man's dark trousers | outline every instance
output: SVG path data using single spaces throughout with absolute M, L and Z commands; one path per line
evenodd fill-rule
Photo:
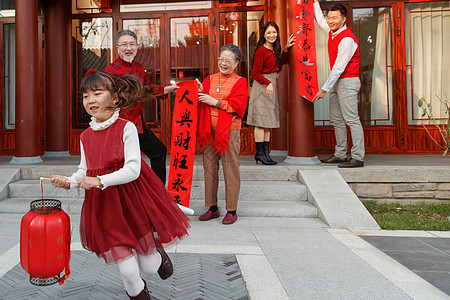
M 139 134 L 140 150 L 150 159 L 151 167 L 157 176 L 160 178 L 165 186 L 166 180 L 166 163 L 167 149 L 165 145 L 159 140 L 151 130 L 144 127 L 144 132 L 141 134 Z

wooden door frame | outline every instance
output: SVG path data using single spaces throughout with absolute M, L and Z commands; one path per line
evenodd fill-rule
M 39 150 L 38 155 L 42 155 L 44 152 L 45 121 L 44 114 L 45 114 L 44 107 L 44 97 L 45 99 L 44 83 L 45 73 L 44 68 L 45 64 L 44 39 L 43 29 L 44 25 L 44 19 L 42 15 L 38 15 L 38 38 L 39 44 L 37 45 L 38 49 L 38 60 L 37 64 L 38 72 L 42 75 L 38 77 L 38 102 L 39 110 L 38 125 L 39 131 L 38 129 Z M 4 111 L 4 99 L 3 80 L 0 86 L 0 103 L 1 107 L 0 122 L 0 145 L 1 143 L 0 155 L 15 155 L 15 137 L 16 129 L 4 129 L 3 127 L 4 117 L 3 119 Z M 15 17 L 6 17 L 4 18 L 0 18 L 0 43 L 1 47 L 0 56 L 0 66 L 1 78 L 3 79 L 3 61 L 4 57 L 3 53 L 4 49 L 4 24 L 15 24 Z
M 398 154 L 433 154 L 442 153 L 442 150 L 438 149 L 427 135 L 424 128 L 420 125 L 409 125 L 407 111 L 407 95 L 406 91 L 407 85 L 406 61 L 405 60 L 406 48 L 405 33 L 408 29 L 405 23 L 406 18 L 405 11 L 405 3 L 413 3 L 436 2 L 440 0 L 400 0 L 396 1 L 390 0 L 379 1 L 369 0 L 363 0 L 359 1 L 339 1 L 327 2 L 321 1 L 321 6 L 324 10 L 331 5 L 339 2 L 349 8 L 382 7 L 392 6 L 393 53 L 393 63 L 394 67 L 393 84 L 395 124 L 394 129 L 385 128 L 388 130 L 395 130 L 398 151 L 387 151 L 382 148 L 369 150 L 367 153 Z M 422 137 L 428 139 L 426 143 L 430 146 L 420 150 L 415 150 L 413 139 L 421 139 Z M 333 130 L 332 126 L 316 126 L 314 131 L 320 131 Z M 383 127 L 373 126 L 364 126 L 364 132 L 369 132 L 376 128 L 383 129 Z M 316 149 L 318 153 L 331 153 L 331 148 Z M 439 135 L 435 128 L 429 127 L 429 131 L 433 134 Z M 352 19 L 352 12 L 350 8 L 348 18 Z
M 170 51 L 171 49 L 170 45 L 171 21 L 172 18 L 207 17 L 208 19 L 208 36 L 211 37 L 213 36 L 213 26 L 209 26 L 209 24 L 212 24 L 213 17 L 213 13 L 212 8 L 210 9 L 186 11 L 171 11 L 165 14 L 165 24 L 167 29 L 165 33 L 166 44 L 165 51 L 166 62 L 165 79 L 164 77 L 165 82 L 170 82 L 170 76 L 171 68 L 170 59 L 171 55 Z M 165 120 L 165 124 L 163 133 L 164 139 L 165 144 L 168 145 L 168 150 L 170 151 L 171 134 L 172 126 L 172 109 L 170 96 L 164 104 Z M 209 51 L 210 54 L 209 57 L 208 65 L 211 75 L 214 69 L 214 63 L 215 51 L 214 47 L 210 47 L 214 49 Z M 208 38 L 208 46 L 211 46 L 210 40 Z
M 4 50 L 4 37 L 3 33 L 5 24 L 15 24 L 16 20 L 13 16 L 8 18 L 0 18 L 0 45 L 2 45 L 2 51 L 0 51 L 0 69 L 2 81 L 0 85 L 0 103 L 1 107 L 0 124 L 0 138 L 1 144 L 0 155 L 14 155 L 15 149 L 15 141 L 16 129 L 3 129 L 4 119 L 3 120 L 4 113 L 4 102 L 5 100 L 3 96 L 4 95 L 3 84 L 3 64 L 4 54 L 3 56 Z
M 416 124 L 408 124 L 408 115 L 405 113 L 404 125 L 405 154 L 442 154 L 444 150 L 439 148 L 433 141 L 429 135 L 438 140 L 441 139 L 440 134 L 436 127 L 433 125 L 426 125 L 427 131 L 422 125 Z M 408 24 L 405 23 L 407 17 L 405 11 L 405 3 L 414 3 L 437 2 L 442 2 L 442 0 L 405 0 L 397 5 L 401 8 L 401 20 L 399 17 L 399 25 L 398 30 L 401 30 L 404 53 L 406 58 L 406 47 L 405 32 L 409 29 Z M 411 100 L 407 98 L 407 70 L 406 72 L 407 64 L 406 59 L 402 59 L 403 67 L 403 73 L 402 71 L 403 78 L 402 91 L 404 94 L 404 109 L 407 110 L 408 101 Z M 414 140 L 423 142 L 421 143 L 413 143 Z
M 166 29 L 165 26 L 165 21 L 164 12 L 159 11 L 155 12 L 144 12 L 146 13 L 138 12 L 122 13 L 117 15 L 115 20 L 113 16 L 113 22 L 116 21 L 116 26 L 114 26 L 113 37 L 115 38 L 116 34 L 123 29 L 123 24 L 124 20 L 143 19 L 160 19 L 160 44 L 161 46 L 159 62 L 160 68 L 161 86 L 165 86 L 165 75 L 166 69 L 164 64 L 165 58 L 165 51 L 163 51 L 165 43 L 165 38 L 164 38 Z M 163 99 L 154 101 L 160 101 L 161 109 L 161 115 L 160 128 L 151 128 L 152 132 L 165 144 L 167 145 L 164 138 L 165 133 L 164 127 L 165 111 L 166 101 L 164 97 Z M 112 54 L 113 55 L 112 59 L 115 60 L 118 56 L 116 49 L 115 41 L 114 43 Z
M 2 83 L 0 86 L 0 103 L 1 107 L 0 122 L 0 138 L 1 144 L 0 155 L 14 155 L 15 147 L 15 129 L 4 129 L 4 100 L 5 102 L 4 95 L 3 83 L 4 75 L 3 69 L 4 65 L 3 63 L 4 59 L 4 24 L 15 24 L 15 17 L 10 18 L 0 18 L 0 45 L 2 45 L 0 53 L 0 68 Z
M 207 17 L 210 24 L 213 19 L 213 8 L 207 9 L 198 9 L 183 11 L 163 11 L 139 13 L 123 13 L 116 18 L 118 23 L 115 27 L 116 31 L 114 35 L 119 31 L 123 29 L 123 21 L 133 19 L 151 19 L 160 18 L 160 43 L 161 47 L 160 62 L 160 66 L 161 86 L 169 85 L 171 68 L 170 61 L 170 31 L 171 33 L 170 22 L 171 18 L 196 17 Z M 171 110 L 171 102 L 170 95 L 163 100 L 161 100 L 161 127 L 153 129 L 152 130 L 168 148 L 170 151 L 171 131 L 171 123 L 172 119 Z M 215 28 L 218 32 L 218 25 L 214 26 L 208 26 L 208 33 L 211 37 Z M 215 65 L 213 62 L 214 55 L 210 55 L 209 64 L 210 71 Z M 213 46 L 210 54 L 217 50 L 217 46 Z M 118 56 L 114 51 L 114 59 Z M 214 45 L 219 43 L 217 38 Z
M 400 36 L 396 35 L 394 30 L 404 18 L 397 18 L 398 9 L 403 6 L 403 2 L 393 1 L 357 1 L 335 2 L 321 2 L 321 8 L 326 9 L 332 5 L 338 3 L 343 4 L 348 9 L 347 18 L 347 25 L 349 29 L 353 31 L 353 9 L 366 8 L 387 7 L 391 8 L 392 43 L 393 81 L 392 91 L 394 108 L 393 117 L 394 125 L 363 125 L 365 137 L 372 134 L 381 135 L 383 131 L 391 138 L 395 140 L 395 146 L 387 148 L 377 147 L 366 148 L 366 154 L 400 154 L 405 153 L 405 141 L 404 137 L 405 133 L 406 107 L 406 75 L 404 67 L 404 62 L 401 64 L 401 59 L 405 52 L 404 43 L 404 35 Z M 328 140 L 329 147 L 316 147 L 315 151 L 320 154 L 329 153 L 335 151 L 330 142 L 334 137 L 334 129 L 332 125 L 327 126 L 315 126 L 314 128 L 316 141 L 324 138 Z M 404 10 L 402 10 L 400 16 L 404 16 Z M 348 130 L 348 136 L 350 136 L 350 131 Z

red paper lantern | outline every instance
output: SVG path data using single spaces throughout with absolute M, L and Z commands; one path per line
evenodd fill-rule
M 20 246 L 20 258 L 22 266 L 30 276 L 30 282 L 36 285 L 49 285 L 58 282 L 63 285 L 65 279 L 70 275 L 69 263 L 70 255 L 70 241 L 71 237 L 69 216 L 61 209 L 61 201 L 49 199 L 31 201 L 30 210 L 21 220 Z M 61 277 L 59 276 L 65 267 L 65 275 Z

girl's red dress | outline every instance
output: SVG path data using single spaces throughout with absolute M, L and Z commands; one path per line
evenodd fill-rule
M 81 215 L 80 232 L 82 243 L 85 248 L 94 252 L 108 263 L 117 262 L 132 255 L 132 248 L 137 253 L 143 255 L 152 254 L 157 251 L 156 247 L 160 245 L 165 246 L 175 243 L 187 234 L 189 220 L 186 216 L 178 207 L 167 192 L 161 181 L 147 164 L 141 159 L 141 173 L 136 180 L 122 185 L 110 186 L 105 189 L 94 188 L 86 191 Z M 120 118 L 104 130 L 96 131 L 89 128 L 82 133 L 81 140 L 83 144 L 87 168 L 86 175 L 94 177 L 111 173 L 124 166 L 124 153 L 123 132 L 127 121 Z

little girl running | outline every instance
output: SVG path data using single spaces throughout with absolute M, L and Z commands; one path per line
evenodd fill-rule
M 123 107 L 133 107 L 138 100 L 146 100 L 154 98 L 151 88 L 143 86 L 137 77 L 131 76 L 116 77 L 107 73 L 90 70 L 82 81 L 80 88 L 83 100 L 83 105 L 88 114 L 92 116 L 89 128 L 81 134 L 81 161 L 77 172 L 68 178 L 60 175 L 51 175 L 53 186 L 69 189 L 78 186 L 86 190 L 80 221 L 80 233 L 83 247 L 104 258 L 106 263 L 116 263 L 127 293 L 130 299 L 151 299 L 146 283 L 140 276 L 139 270 L 146 274 L 158 274 L 164 280 L 173 274 L 172 264 L 163 247 L 174 243 L 187 234 L 189 220 L 170 197 L 161 181 L 152 170 L 141 158 L 137 130 L 132 122 L 119 118 L 119 109 Z M 75 180 L 78 184 L 68 183 Z M 137 253 L 137 261 L 133 253 Z

